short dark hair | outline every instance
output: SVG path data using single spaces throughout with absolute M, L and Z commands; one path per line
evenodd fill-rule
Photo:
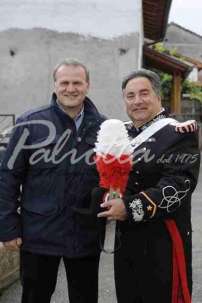
M 161 94 L 161 87 L 160 78 L 158 74 L 150 70 L 144 69 L 140 69 L 136 71 L 134 71 L 125 77 L 122 82 L 122 90 L 124 90 L 125 89 L 128 82 L 133 79 L 141 77 L 147 78 L 151 83 L 152 87 L 156 94 L 156 95 L 160 96 Z
M 68 58 L 65 59 L 56 65 L 53 71 L 53 80 L 56 81 L 56 74 L 58 70 L 61 66 L 73 66 L 78 67 L 76 66 L 80 67 L 79 66 L 83 68 L 85 72 L 86 78 L 86 80 L 89 84 L 90 78 L 89 71 L 85 65 L 76 59 Z

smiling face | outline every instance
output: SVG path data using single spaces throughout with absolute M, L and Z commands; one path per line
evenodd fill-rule
M 131 119 L 136 127 L 139 127 L 149 121 L 159 113 L 161 109 L 161 101 L 160 96 L 157 95 L 154 90 L 151 83 L 147 78 L 143 77 L 138 77 L 128 81 L 127 85 L 123 91 L 123 95 L 126 106 L 126 110 L 128 115 Z
M 73 117 L 80 111 L 83 105 L 84 100 L 89 88 L 89 84 L 86 78 L 86 74 L 84 69 L 82 66 L 66 65 L 61 65 L 56 72 L 55 77 L 54 90 L 56 94 L 59 103 L 66 113 Z

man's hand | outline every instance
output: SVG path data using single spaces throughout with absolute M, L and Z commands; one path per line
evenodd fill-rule
M 22 239 L 21 238 L 17 238 L 10 241 L 4 242 L 3 243 L 4 247 L 9 250 L 18 250 L 20 247 L 22 243 Z
M 102 208 L 107 208 L 107 210 L 98 214 L 98 217 L 105 217 L 109 220 L 118 220 L 122 221 L 126 220 L 127 216 L 127 214 L 125 206 L 122 199 L 118 198 L 116 199 L 114 199 L 103 202 L 101 205 Z

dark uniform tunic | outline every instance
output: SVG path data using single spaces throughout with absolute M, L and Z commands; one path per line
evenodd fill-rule
M 192 277 L 191 254 L 192 249 L 191 234 L 192 230 L 191 225 L 191 195 L 196 185 L 199 172 L 200 158 L 198 147 L 198 141 L 196 133 L 187 133 L 183 134 L 175 132 L 175 126 L 169 124 L 158 131 L 138 147 L 134 152 L 134 164 L 133 169 L 130 175 L 128 184 L 124 199 L 128 214 L 128 221 L 118 223 L 118 230 L 121 235 L 121 248 L 115 252 L 115 276 L 118 302 L 121 303 L 172 303 L 173 287 L 173 246 L 171 238 L 172 233 L 179 233 L 182 243 L 183 253 L 185 256 L 185 275 L 184 279 L 188 281 L 187 289 L 191 295 L 192 287 Z M 131 122 L 125 123 L 130 137 L 134 138 L 146 129 L 157 120 L 164 118 L 164 114 L 162 114 L 140 128 L 136 129 Z M 170 233 L 167 226 L 171 221 L 174 225 L 177 231 Z M 180 253 L 183 258 L 182 252 Z

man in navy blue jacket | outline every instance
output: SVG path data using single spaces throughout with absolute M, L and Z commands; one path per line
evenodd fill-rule
M 88 209 L 91 202 L 91 191 L 98 183 L 98 178 L 93 159 L 93 148 L 99 126 L 105 119 L 86 95 L 89 88 L 89 72 L 83 64 L 74 60 L 65 60 L 58 65 L 53 72 L 54 84 L 54 92 L 51 100 L 51 104 L 26 113 L 19 118 L 13 132 L 1 166 L 0 177 L 0 239 L 8 249 L 20 248 L 21 262 L 21 277 L 23 288 L 22 303 L 49 303 L 56 284 L 59 261 L 63 258 L 67 274 L 69 297 L 70 303 L 96 303 L 98 295 L 98 272 L 99 254 L 98 233 L 95 225 L 81 225 L 80 216 L 74 209 L 79 208 Z

